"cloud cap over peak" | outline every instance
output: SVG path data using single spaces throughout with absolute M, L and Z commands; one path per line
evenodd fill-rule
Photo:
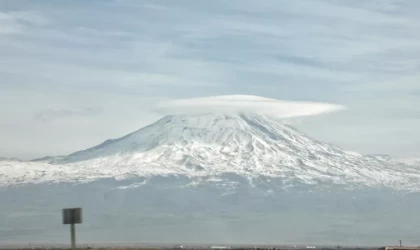
M 291 118 L 318 115 L 337 111 L 345 109 L 344 106 L 328 103 L 279 100 L 257 96 L 243 95 L 226 95 L 222 96 L 218 96 L 171 100 L 163 102 L 157 106 L 156 111 L 163 114 L 180 115 L 195 115 L 213 113 L 221 113 L 242 112 L 253 113 L 270 116 L 277 118 Z

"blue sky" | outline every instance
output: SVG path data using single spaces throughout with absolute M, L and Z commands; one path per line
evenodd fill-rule
M 40 1 L 0 0 L 0 156 L 28 159 L 48 155 L 66 154 L 95 145 L 109 138 L 119 137 L 154 121 L 162 115 L 153 111 L 152 107 L 163 100 L 172 99 L 237 94 L 254 95 L 284 100 L 325 102 L 346 106 L 346 111 L 296 120 L 295 126 L 315 138 L 363 153 L 381 153 L 399 156 L 420 156 L 420 2 L 415 0 L 395 1 L 380 0 L 352 1 L 301 0 L 297 1 L 134 1 L 126 0 L 104 1 Z

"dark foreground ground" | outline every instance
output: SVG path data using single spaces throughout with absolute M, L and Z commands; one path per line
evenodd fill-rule
M 208 246 L 186 247 L 159 247 L 155 248 L 135 247 L 103 247 L 87 246 L 79 247 L 76 249 L 81 250 L 93 249 L 98 250 L 179 250 L 183 249 L 188 250 L 245 250 L 310 250 L 314 249 L 319 250 L 378 250 L 378 248 L 368 247 L 356 247 L 358 248 L 350 247 L 352 248 L 346 247 L 315 247 L 317 248 L 311 247 L 236 247 L 214 246 L 212 247 Z M 0 249 L 27 250 L 69 250 L 72 248 L 46 247 L 33 247 L 29 248 L 19 247 L 1 247 L 0 245 Z

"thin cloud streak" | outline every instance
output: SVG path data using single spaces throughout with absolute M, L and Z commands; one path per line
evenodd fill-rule
M 103 112 L 102 109 L 95 107 L 84 107 L 86 108 L 74 109 L 48 109 L 42 110 L 38 112 L 34 115 L 34 119 L 39 120 L 43 122 L 50 122 L 54 121 L 58 119 L 69 118 L 80 116 L 90 117 L 99 115 Z
M 23 33 L 28 30 L 31 26 L 40 26 L 48 24 L 48 20 L 43 16 L 38 13 L 29 11 L 21 11 L 1 12 L 0 10 L 0 35 L 9 35 Z

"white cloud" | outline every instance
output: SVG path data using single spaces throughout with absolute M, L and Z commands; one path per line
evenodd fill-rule
M 172 100 L 159 104 L 156 109 L 157 112 L 162 113 L 175 115 L 178 114 L 195 114 L 243 112 L 255 113 L 270 116 L 281 119 L 286 118 L 291 118 L 317 115 L 336 111 L 344 109 L 344 107 L 339 105 L 334 104 L 313 102 L 291 101 L 278 100 L 256 96 L 240 95 L 231 95 L 227 96 L 218 96 L 198 98 Z

